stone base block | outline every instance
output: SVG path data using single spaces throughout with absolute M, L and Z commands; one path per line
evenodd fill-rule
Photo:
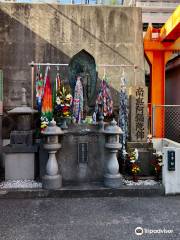
M 105 174 L 104 177 L 104 184 L 106 187 L 115 188 L 120 188 L 118 187 L 122 186 L 122 182 L 121 175 L 119 174 L 113 175 L 109 174 Z
M 30 180 L 34 180 L 35 174 L 35 166 L 34 168 L 35 154 L 33 153 L 6 153 L 5 156 L 5 180 L 17 180 L 21 179 L 22 180 L 26 179 Z
M 42 187 L 45 189 L 58 189 L 62 187 L 62 177 L 59 173 L 58 175 L 51 176 L 47 175 L 43 176 L 42 179 Z
M 141 170 L 140 175 L 144 176 L 148 176 L 151 175 L 151 162 L 154 158 L 153 153 L 154 152 L 153 145 L 152 143 L 138 142 L 128 142 L 127 145 L 127 150 L 130 151 L 134 150 L 136 148 L 138 149 L 139 155 L 139 162 L 140 168 Z

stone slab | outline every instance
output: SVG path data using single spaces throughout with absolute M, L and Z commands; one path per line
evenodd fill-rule
M 5 159 L 5 180 L 11 180 L 26 179 L 33 180 L 35 176 L 35 158 L 34 153 L 6 153 L 4 157 Z
M 44 189 L 50 189 L 48 190 L 56 189 L 60 189 L 62 186 L 62 176 L 58 174 L 59 175 L 55 175 L 53 176 L 47 175 L 43 176 L 42 181 L 42 185 Z
M 32 130 L 30 131 L 11 131 L 10 136 L 10 144 L 19 144 L 32 145 L 33 143 L 33 132 Z
M 140 174 L 142 176 L 149 176 L 151 173 L 151 161 L 154 159 L 153 154 L 156 151 L 153 149 L 153 145 L 152 143 L 140 142 L 128 142 L 127 145 L 127 151 L 132 150 L 136 148 L 138 149 L 139 157 L 139 163 L 141 171 Z
M 152 149 L 153 147 L 153 143 L 141 142 L 127 142 L 127 148 L 137 148 Z
M 38 151 L 38 145 L 33 145 L 31 146 L 30 144 L 30 146 L 22 144 L 18 144 L 10 145 L 11 144 L 7 145 L 2 148 L 4 154 L 5 153 L 34 153 Z

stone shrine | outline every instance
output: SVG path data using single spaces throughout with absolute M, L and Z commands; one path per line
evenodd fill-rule
M 129 86 L 134 86 L 134 65 L 138 66 L 136 76 L 138 86 L 144 86 L 144 59 L 142 30 L 141 9 L 131 7 L 101 6 L 93 6 L 57 4 L 38 4 L 2 3 L 0 7 L 0 27 L 2 30 L 0 40 L 6 43 L 5 47 L 0 49 L 0 64 L 4 71 L 4 112 L 19 105 L 20 101 L 20 92 L 22 87 L 26 87 L 27 93 L 28 104 L 35 103 L 35 93 L 33 98 L 30 93 L 33 91 L 31 83 L 31 69 L 28 64 L 33 61 L 43 63 L 62 63 L 69 67 L 61 66 L 59 71 L 64 82 L 70 84 L 72 91 L 73 91 L 77 76 L 81 76 L 83 85 L 85 113 L 91 116 L 94 110 L 94 103 L 99 81 L 104 77 L 104 68 L 97 67 L 104 64 L 114 65 L 119 64 L 131 65 L 132 67 L 128 68 L 127 75 Z M 107 153 L 104 147 L 105 141 L 103 131 L 99 131 L 97 125 L 88 125 L 84 124 L 79 126 L 71 124 L 62 139 L 62 148 L 60 153 L 57 153 L 57 159 L 62 175 L 64 181 L 73 181 L 85 182 L 102 180 L 104 175 L 104 162 L 106 161 Z M 28 162 L 22 161 L 26 167 L 31 161 L 31 169 L 26 172 L 26 177 L 33 178 L 34 168 L 34 152 L 36 151 L 32 140 L 32 131 L 27 125 L 27 120 L 23 113 L 19 115 L 19 124 L 16 131 L 11 132 L 10 138 L 11 144 L 4 149 L 6 152 L 6 162 L 11 161 L 18 163 L 19 155 Z M 111 82 L 111 91 L 114 104 L 114 112 L 117 113 L 119 106 L 119 92 L 120 88 L 119 77 L 122 70 L 118 67 L 112 68 L 110 67 L 105 70 Z M 42 146 L 40 146 L 39 156 L 40 166 L 40 178 L 45 174 L 45 168 L 48 157 Z M 133 117 L 131 119 L 131 141 L 136 141 L 137 126 L 143 125 L 141 122 L 134 126 Z M 145 141 L 146 129 L 145 129 L 143 138 L 141 133 L 139 141 Z M 9 138 L 8 132 L 5 128 L 3 138 Z M 132 116 L 135 108 L 136 103 L 132 103 Z M 30 161 L 21 154 L 29 154 Z M 102 120 L 101 125 L 101 129 L 105 128 Z M 21 37 L 21 43 L 17 37 Z M 16 161 L 12 158 L 16 156 Z M 9 156 L 12 160 L 7 160 Z M 13 163 L 8 165 L 13 167 Z

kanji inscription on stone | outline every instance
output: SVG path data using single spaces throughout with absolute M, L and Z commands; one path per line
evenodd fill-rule
M 136 128 L 136 136 L 137 140 L 141 140 L 144 139 L 145 135 L 144 128 L 144 89 L 140 87 L 136 89 L 136 111 L 135 116 Z
M 85 143 L 78 143 L 78 162 L 81 163 L 87 163 L 88 161 L 88 144 L 87 142 Z

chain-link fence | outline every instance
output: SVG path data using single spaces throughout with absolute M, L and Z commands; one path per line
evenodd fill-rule
M 164 137 L 172 140 L 178 142 L 180 142 L 180 105 L 154 105 L 152 108 L 152 135 L 155 137 L 157 137 L 157 130 L 158 132 L 157 124 L 159 128 L 163 129 L 163 133 Z M 160 120 L 162 121 L 157 123 L 158 119 L 162 119 Z

